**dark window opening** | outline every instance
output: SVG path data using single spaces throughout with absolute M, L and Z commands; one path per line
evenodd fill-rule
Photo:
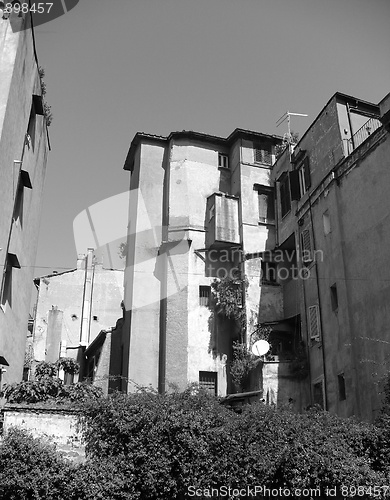
M 324 408 L 324 399 L 323 382 L 321 381 L 319 382 L 314 384 L 313 387 L 313 404 L 320 406 L 323 410 Z
M 98 321 L 98 316 L 94 315 L 93 317 L 93 321 Z
M 344 373 L 338 375 L 338 386 L 339 396 L 339 400 L 342 401 L 346 400 L 346 390 Z
M 200 371 L 199 374 L 199 387 L 216 396 L 217 394 L 217 372 L 212 372 Z
M 289 177 L 287 176 L 286 175 L 280 183 L 280 189 L 281 211 L 281 216 L 284 217 L 291 209 L 291 199 L 290 192 Z
M 274 193 L 272 189 L 265 186 L 261 186 L 255 185 L 258 192 L 258 204 L 259 218 L 259 222 L 264 223 L 275 224 L 275 214 Z
M 335 284 L 330 287 L 331 299 L 331 306 L 333 311 L 337 311 L 338 309 L 338 302 L 337 285 Z
M 211 287 L 209 286 L 199 286 L 199 305 L 207 307 L 209 307 L 210 303 L 211 291 Z

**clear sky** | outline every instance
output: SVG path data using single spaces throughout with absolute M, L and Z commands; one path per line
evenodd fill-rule
M 35 28 L 39 62 L 46 70 L 47 98 L 55 117 L 49 130 L 52 150 L 49 156 L 35 276 L 74 267 L 77 257 L 73 234 L 73 219 L 89 206 L 128 190 L 130 174 L 122 169 L 131 140 L 137 131 L 166 135 L 171 131 L 187 129 L 225 137 L 238 127 L 282 136 L 286 129 L 282 126 L 276 129 L 276 122 L 286 110 L 308 114 L 309 118 L 293 118 L 292 129 L 302 134 L 334 93 L 339 91 L 377 104 L 390 90 L 390 0 L 82 0 L 67 15 Z M 105 214 L 108 225 L 118 217 L 114 209 Z

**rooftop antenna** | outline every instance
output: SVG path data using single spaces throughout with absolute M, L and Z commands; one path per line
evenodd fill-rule
M 308 115 L 307 114 L 297 113 L 287 111 L 277 120 L 276 125 L 278 128 L 286 119 L 287 121 L 287 127 L 288 131 L 283 136 L 283 142 L 288 144 L 289 145 L 290 155 L 292 154 L 293 146 L 291 131 L 291 116 L 295 116 L 308 117 Z

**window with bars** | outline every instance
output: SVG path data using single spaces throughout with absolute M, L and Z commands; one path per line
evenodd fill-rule
M 312 262 L 313 258 L 313 247 L 311 233 L 310 229 L 307 228 L 301 231 L 301 254 L 302 262 L 307 263 L 308 263 Z
M 275 213 L 274 196 L 274 192 L 270 187 L 257 185 L 255 187 L 258 192 L 258 201 L 259 221 L 260 223 L 275 224 Z
M 199 305 L 203 306 L 208 307 L 210 306 L 211 288 L 210 286 L 199 286 Z
M 218 167 L 225 168 L 229 168 L 229 159 L 228 155 L 220 153 L 218 155 Z
M 286 214 L 290 212 L 291 208 L 291 203 L 290 186 L 289 179 L 288 175 L 285 175 L 282 179 L 280 183 L 280 192 L 281 214 L 282 219 Z
M 199 387 L 216 396 L 217 396 L 217 372 L 216 372 L 199 371 Z
M 257 163 L 261 163 L 267 165 L 272 165 L 272 152 L 270 146 L 260 145 L 259 144 L 254 146 L 254 162 Z
M 319 309 L 318 305 L 312 305 L 314 306 L 309 306 L 308 311 L 308 327 L 310 339 L 313 340 L 320 341 L 321 335 L 320 326 L 319 313 Z

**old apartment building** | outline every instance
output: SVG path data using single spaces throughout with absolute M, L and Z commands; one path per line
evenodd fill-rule
M 329 101 L 293 150 L 287 150 L 274 166 L 272 174 L 275 184 L 277 224 L 277 249 L 283 251 L 290 266 L 295 265 L 298 279 L 279 277 L 282 291 L 285 317 L 289 318 L 299 314 L 302 330 L 302 338 L 306 343 L 310 369 L 310 401 L 342 416 L 356 415 L 367 420 L 373 420 L 380 409 L 383 378 L 390 368 L 390 273 L 388 264 L 390 236 L 388 187 L 390 183 L 389 94 L 378 106 L 344 94 L 336 93 Z
M 121 352 L 123 372 L 129 379 L 128 389 L 150 385 L 162 391 L 172 386 L 184 387 L 190 382 L 198 382 L 222 397 L 234 390 L 229 373 L 234 339 L 249 344 L 258 324 L 271 327 L 271 350 L 252 376 L 252 390 L 262 389 L 264 400 L 273 403 L 290 403 L 298 411 L 314 403 L 343 416 L 356 415 L 367 420 L 373 420 L 381 405 L 380 388 L 389 366 L 389 284 L 388 255 L 390 206 L 387 199 L 389 180 L 389 95 L 378 105 L 336 92 L 296 146 L 280 151 L 282 141 L 280 137 L 237 129 L 227 139 L 189 131 L 173 132 L 167 138 L 138 132 L 132 142 L 124 168 L 131 172 L 127 267 L 125 274 L 125 317 Z M 211 282 L 226 277 L 237 278 L 237 273 L 249 280 L 241 303 L 246 313 L 245 333 L 241 339 L 239 330 L 216 311 L 212 304 Z
M 277 288 L 261 282 L 262 253 L 275 247 L 276 230 L 271 183 L 272 166 L 275 160 L 275 147 L 282 142 L 280 137 L 237 129 L 227 139 L 189 131 L 173 132 L 167 138 L 138 133 L 133 140 L 124 167 L 131 172 L 128 251 L 125 278 L 125 300 L 126 316 L 123 331 L 123 357 L 129 380 L 129 391 L 137 385 L 150 385 L 162 391 L 173 385 L 183 388 L 190 382 L 198 382 L 216 394 L 224 396 L 233 390 L 229 368 L 232 358 L 232 344 L 234 340 L 244 340 L 233 323 L 215 312 L 211 303 L 211 284 L 216 279 L 233 278 L 239 274 L 248 278 L 248 288 L 243 304 L 247 312 L 247 341 L 258 322 L 276 321 L 283 318 L 282 296 Z M 294 330 L 294 323 L 281 328 Z
M 81 376 L 98 379 L 101 373 L 96 374 L 96 351 L 94 356 L 87 356 L 91 351 L 90 345 L 96 346 L 95 339 L 115 327 L 118 319 L 122 317 L 123 285 L 123 270 L 106 269 L 95 259 L 93 249 L 88 249 L 87 254 L 80 254 L 77 261 L 77 268 L 72 270 L 39 277 L 34 279 L 38 292 L 32 342 L 32 355 L 35 363 L 41 361 L 55 362 L 61 357 L 70 357 L 76 359 L 81 365 Z M 103 374 L 107 377 L 108 373 Z
M 9 383 L 21 381 L 22 375 L 32 287 L 33 271 L 36 255 L 46 163 L 49 147 L 37 58 L 33 38 L 33 30 L 28 16 L 19 16 L 14 13 L 8 18 L 0 9 L 0 262 L 1 278 L 0 301 L 0 381 Z

